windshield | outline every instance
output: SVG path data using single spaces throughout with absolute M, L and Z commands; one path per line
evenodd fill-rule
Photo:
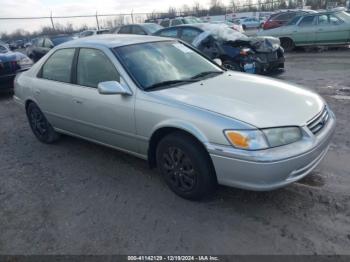
M 129 73 L 139 85 L 142 89 L 146 90 L 158 85 L 159 87 L 163 82 L 167 87 L 171 86 L 171 83 L 182 84 L 189 82 L 198 81 L 200 77 L 207 77 L 222 73 L 223 71 L 217 66 L 199 54 L 183 44 L 176 41 L 163 41 L 161 42 L 145 43 L 119 47 L 114 49 L 122 63 Z
M 143 24 L 143 25 L 149 32 L 150 33 L 152 34 L 159 30 L 163 28 L 163 27 L 157 24 Z
M 52 43 L 53 41 L 54 46 L 56 46 L 63 43 L 68 41 L 73 40 L 73 37 L 68 36 L 66 37 L 60 37 L 51 39 Z

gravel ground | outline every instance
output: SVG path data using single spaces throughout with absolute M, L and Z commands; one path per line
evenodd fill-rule
M 204 254 L 350 254 L 350 117 L 350 51 L 334 51 L 319 53 L 293 53 L 287 55 L 286 73 L 278 78 L 308 87 L 322 94 L 336 114 L 338 120 L 336 133 L 329 152 L 325 159 L 315 171 L 301 182 L 272 192 L 256 192 L 220 187 L 215 196 L 203 202 L 190 202 L 177 197 L 165 185 L 157 173 L 148 169 L 146 162 L 116 151 L 71 137 L 65 137 L 56 145 L 46 145 L 38 142 L 31 133 L 23 111 L 14 104 L 10 95 L 4 94 L 0 96 L 0 254 Z

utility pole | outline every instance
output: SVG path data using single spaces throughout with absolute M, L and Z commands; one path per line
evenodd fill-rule
M 97 30 L 101 29 L 100 28 L 98 18 L 97 11 L 96 12 L 96 16 Z
M 53 30 L 55 30 L 55 28 L 52 15 L 52 11 L 51 10 L 50 18 Z

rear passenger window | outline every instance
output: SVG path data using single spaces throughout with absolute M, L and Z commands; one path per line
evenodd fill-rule
M 42 68 L 41 74 L 41 78 L 57 81 L 69 83 L 71 79 L 71 72 L 73 59 L 75 51 L 75 49 L 62 49 L 57 51 L 46 61 L 46 62 Z
M 102 51 L 94 49 L 89 49 L 85 48 L 80 50 L 78 59 L 77 70 L 77 84 L 79 85 L 97 88 L 97 87 L 100 82 L 111 81 L 120 81 L 120 77 L 115 67 L 108 58 Z

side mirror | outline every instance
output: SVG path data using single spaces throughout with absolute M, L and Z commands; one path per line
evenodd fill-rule
M 222 66 L 222 60 L 219 58 L 214 58 L 213 61 L 217 64 L 221 66 Z
M 132 93 L 127 86 L 123 85 L 116 81 L 105 81 L 107 82 L 102 82 L 98 84 L 98 91 L 100 94 L 109 95 L 115 94 L 126 95 L 132 95 Z

